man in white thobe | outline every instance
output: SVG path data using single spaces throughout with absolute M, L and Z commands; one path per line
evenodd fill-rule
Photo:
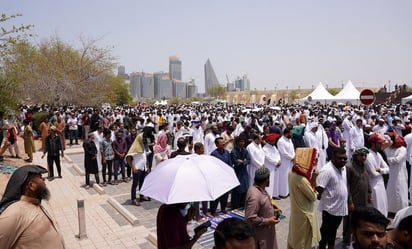
M 383 174 L 389 174 L 389 167 L 378 152 L 381 148 L 381 144 L 385 142 L 385 140 L 377 134 L 370 135 L 368 140 L 371 147 L 366 159 L 365 164 L 369 177 L 369 181 L 372 191 L 372 206 L 379 210 L 383 215 L 388 216 L 388 201 L 384 184 Z
M 281 164 L 280 155 L 275 145 L 277 138 L 281 135 L 277 134 L 266 134 L 264 139 L 267 143 L 263 146 L 263 150 L 265 154 L 264 166 L 270 170 L 269 186 L 265 190 L 275 199 L 279 199 L 279 174 L 278 169 Z
M 363 122 L 361 118 L 359 118 L 356 120 L 356 124 L 355 126 L 351 128 L 350 133 L 349 151 L 347 151 L 348 157 L 348 158 L 352 158 L 352 156 L 353 152 L 357 149 L 365 146 L 364 139 L 364 135 L 362 125 L 363 127 Z
M 262 148 L 261 143 L 261 137 L 256 134 L 252 134 L 253 140 L 246 148 L 248 152 L 250 158 L 250 162 L 248 166 L 247 167 L 249 178 L 249 186 L 253 185 L 256 170 L 264 166 L 265 156 L 265 154 Z
M 412 165 L 412 133 L 410 133 L 404 137 L 405 141 L 407 145 L 407 155 L 406 160 L 410 163 L 408 164 Z M 412 204 L 412 177 L 410 177 L 410 187 L 409 189 L 411 202 Z
M 395 214 L 400 210 L 408 206 L 408 175 L 406 165 L 407 151 L 404 140 L 398 135 L 393 132 L 386 133 L 391 137 L 392 145 L 384 150 L 385 154 L 387 155 L 387 159 L 389 166 L 389 180 L 387 186 L 388 212 Z
M 97 153 L 96 157 L 98 166 L 98 170 L 101 171 L 102 169 L 102 155 L 100 145 L 103 141 L 104 140 L 103 135 L 103 127 L 99 126 L 97 130 L 93 132 L 95 139 L 92 141 L 94 142 L 97 149 Z
M 210 131 L 206 134 L 204 140 L 204 153 L 205 155 L 209 155 L 217 148 L 215 142 L 215 140 L 218 136 L 218 129 L 216 125 L 215 124 L 211 124 L 205 129 Z
M 289 194 L 288 174 L 293 166 L 293 161 L 295 157 L 295 152 L 294 147 L 292 141 L 292 129 L 286 127 L 283 132 L 283 136 L 279 140 L 277 144 L 281 159 L 282 163 L 279 169 L 279 198 L 286 198 Z
M 328 140 L 328 136 L 326 133 L 325 129 L 322 124 L 323 124 L 321 119 L 319 122 L 318 129 L 316 132 L 316 138 L 318 142 L 319 154 L 317 168 L 319 170 L 323 169 L 322 168 L 326 163 L 326 159 L 327 155 L 326 150 L 327 149 L 329 145 Z
M 342 134 L 343 137 L 346 141 L 346 149 L 348 156 L 348 158 L 351 158 L 352 153 L 350 153 L 350 145 L 351 137 L 350 132 L 351 130 L 354 126 L 352 122 L 352 115 L 348 115 L 342 122 L 343 131 Z
M 190 132 L 191 136 L 193 136 L 193 144 L 199 142 L 203 144 L 204 142 L 204 132 L 202 127 L 201 126 L 201 121 L 199 120 L 193 120 L 192 123 L 191 131 Z

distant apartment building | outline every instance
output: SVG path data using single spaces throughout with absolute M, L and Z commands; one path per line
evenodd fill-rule
M 154 85 L 154 97 L 157 98 L 161 98 L 164 97 L 160 95 L 159 88 L 160 82 L 162 78 L 169 78 L 169 74 L 162 71 L 158 71 L 158 72 L 153 73 Z
M 205 91 L 207 94 L 207 91 L 210 87 L 219 85 L 217 78 L 212 65 L 210 61 L 210 59 L 208 59 L 204 66 L 205 78 Z
M 187 83 L 187 98 L 192 98 L 197 96 L 197 91 L 198 93 L 197 86 L 195 84 L 195 80 L 193 79 Z
M 227 88 L 227 91 L 232 92 L 230 91 L 235 91 L 236 89 L 235 90 L 235 85 L 232 81 L 231 84 L 229 81 L 227 84 L 226 90 Z
M 152 74 L 141 72 L 135 72 L 130 74 L 130 92 L 133 99 L 136 100 L 140 98 L 157 99 L 164 98 L 169 99 L 175 97 L 182 99 L 189 98 L 197 96 L 197 87 L 193 78 L 190 82 L 183 82 L 181 79 L 181 62 L 177 56 L 169 56 L 169 68 L 170 72 L 159 71 Z M 120 73 L 125 73 L 124 67 L 122 68 L 119 67 Z
M 142 97 L 145 98 L 150 98 L 150 99 L 154 98 L 154 83 L 153 76 L 152 74 L 144 73 L 143 72 L 143 76 L 141 79 L 141 87 Z
M 135 100 L 136 100 L 142 97 L 141 85 L 142 79 L 141 79 L 143 75 L 142 73 L 131 73 L 130 76 L 130 89 L 131 97 Z
M 161 78 L 158 83 L 158 97 L 156 98 L 164 98 L 169 99 L 173 97 L 173 83 L 171 79 L 167 76 Z
M 235 90 L 240 91 L 250 90 L 250 81 L 247 76 L 248 75 L 245 75 L 241 77 L 237 77 L 237 78 L 234 83 L 234 86 Z
M 169 59 L 169 78 L 173 80 L 177 80 L 181 81 L 182 79 L 182 63 L 178 56 L 170 56 Z
M 117 76 L 119 77 L 123 77 L 125 79 L 129 79 L 129 77 L 126 73 L 125 70 L 125 66 L 121 65 L 119 66 L 118 67 L 118 72 Z
M 187 98 L 187 83 L 185 82 L 180 81 L 176 80 L 173 80 L 173 95 L 174 97 L 182 99 Z

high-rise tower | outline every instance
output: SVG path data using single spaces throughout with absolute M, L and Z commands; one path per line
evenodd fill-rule
M 169 76 L 171 80 L 182 80 L 182 63 L 178 56 L 170 56 L 169 59 Z
M 208 59 L 204 66 L 205 76 L 205 91 L 207 94 L 207 90 L 211 87 L 214 86 L 219 85 L 217 78 L 211 63 L 210 60 L 211 59 Z

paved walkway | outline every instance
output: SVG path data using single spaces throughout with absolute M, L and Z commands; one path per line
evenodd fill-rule
M 52 195 L 49 203 L 56 217 L 68 248 L 73 249 L 84 249 L 135 248 L 150 249 L 155 248 L 156 220 L 156 215 L 160 203 L 156 201 L 143 202 L 141 207 L 130 205 L 130 192 L 131 182 L 117 185 L 109 185 L 102 188 L 96 185 L 92 188 L 86 189 L 82 187 L 85 181 L 84 176 L 81 175 L 83 167 L 83 150 L 80 144 L 66 148 L 65 157 L 62 161 L 62 179 L 56 179 L 46 183 L 50 190 Z M 277 201 L 278 206 L 282 208 L 283 212 L 287 217 L 276 226 L 278 243 L 280 249 L 286 248 L 290 210 L 289 199 Z M 75 237 L 79 232 L 77 204 L 77 199 L 83 199 L 85 203 L 86 224 L 87 238 L 82 240 Z M 34 164 L 46 165 L 46 159 L 41 159 L 41 153 L 37 152 L 34 156 Z M 337 249 L 340 249 L 341 234 L 341 227 L 338 232 Z M 204 247 L 197 243 L 193 248 L 210 248 L 211 244 L 207 242 Z M 93 181 L 95 176 L 90 176 Z M 209 233 L 209 240 L 212 234 Z

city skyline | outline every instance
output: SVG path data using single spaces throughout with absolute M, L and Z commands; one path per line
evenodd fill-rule
M 324 2 L 319 0 L 288 2 L 281 1 L 255 2 L 229 0 L 225 1 L 214 0 L 203 2 L 186 0 L 176 1 L 141 1 L 125 0 L 120 2 L 111 0 L 67 1 L 36 0 L 38 1 L 19 0 L 17 1 L 1 1 L 0 6 L 1 12 L 9 15 L 18 13 L 23 14 L 8 25 L 31 24 L 35 25 L 31 32 L 37 36 L 32 41 L 37 44 L 56 35 L 65 42 L 77 46 L 80 35 L 97 40 L 99 46 L 112 48 L 113 55 L 117 57 L 118 65 L 124 65 L 127 73 L 144 72 L 168 71 L 165 61 L 170 55 L 176 55 L 185 63 L 181 81 L 195 80 L 199 93 L 205 92 L 204 85 L 204 63 L 210 57 L 219 83 L 226 86 L 226 75 L 232 82 L 240 75 L 247 75 L 251 83 L 250 88 L 259 90 L 270 89 L 309 89 L 321 82 L 331 88 L 339 88 L 350 79 L 357 87 L 378 86 L 391 83 L 391 89 L 396 84 L 412 85 L 412 47 L 409 43 L 412 39 L 412 31 L 409 26 L 412 21 L 409 11 L 412 7 L 412 1 L 400 0 L 395 3 L 383 0 L 367 1 Z

